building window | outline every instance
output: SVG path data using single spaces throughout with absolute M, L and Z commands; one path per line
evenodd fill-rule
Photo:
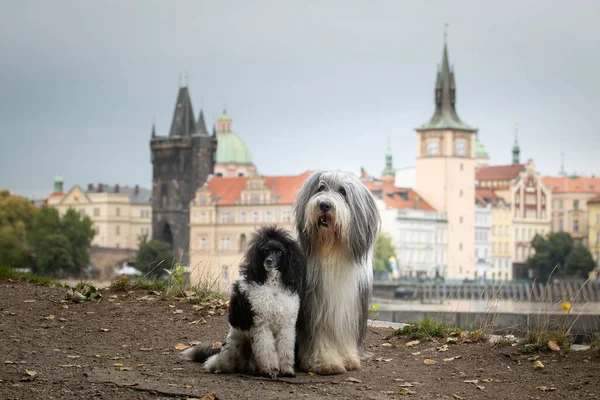
M 93 213 L 94 216 L 96 217 L 100 216 L 100 209 L 98 208 L 94 208 Z
M 596 217 L 596 224 L 600 224 L 600 214 L 597 214 Z
M 272 217 L 271 212 L 266 212 L 265 217 L 265 223 L 271 223 L 272 221 Z
M 115 233 L 116 235 L 120 235 L 120 227 L 118 224 L 115 229 Z
M 199 248 L 202 250 L 206 249 L 206 239 L 205 237 L 201 237 L 199 240 Z
M 573 232 L 578 233 L 579 231 L 579 219 L 578 221 L 577 219 L 573 221 Z
M 206 213 L 204 212 L 203 211 L 200 215 L 200 222 L 201 224 L 205 224 L 206 222 Z
M 120 244 L 118 243 L 116 243 L 116 248 L 119 249 L 120 248 Z
M 580 209 L 579 208 L 579 200 L 574 200 L 573 203 L 573 208 L 576 210 Z
M 120 216 L 120 208 L 117 207 L 116 210 L 116 215 L 117 217 Z
M 461 242 L 459 245 L 459 250 L 462 250 L 463 248 L 463 246 Z
M 562 231 L 564 230 L 563 221 L 561 218 L 559 221 L 559 231 L 563 232 Z
M 246 214 L 245 212 L 241 212 L 240 215 L 240 221 L 241 223 L 245 223 L 246 221 Z
M 229 237 L 222 237 L 220 240 L 220 246 L 221 250 L 228 250 L 230 247 L 230 241 Z
M 600 244 L 600 231 L 596 233 L 596 243 L 599 244 Z
M 460 223 L 463 223 L 463 218 L 461 215 L 459 219 Z
M 505 247 L 505 253 L 508 253 L 509 249 L 509 246 L 506 242 Z
M 460 163 L 460 169 L 462 172 L 463 168 L 463 163 Z
M 461 189 L 459 193 L 459 196 L 462 197 L 463 195 L 463 190 Z
M 439 153 L 439 142 L 436 140 L 431 140 L 427 142 L 427 154 L 430 156 L 438 155 Z
M 245 234 L 241 234 L 240 236 L 239 243 L 239 252 L 241 253 L 245 251 L 247 242 L 247 239 Z
M 456 141 L 455 148 L 455 154 L 458 156 L 465 156 L 466 150 L 466 144 L 464 140 L 462 139 L 460 139 Z
M 258 212 L 254 212 L 253 215 L 253 222 L 258 223 L 259 221 L 259 216 Z

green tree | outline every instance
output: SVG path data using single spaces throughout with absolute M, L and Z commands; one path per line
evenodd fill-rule
M 15 267 L 27 267 L 31 266 L 30 253 L 27 243 L 27 232 L 30 228 L 35 214 L 35 207 L 24 197 L 11 195 L 8 190 L 0 190 L 0 265 Z
M 526 263 L 528 267 L 539 268 L 539 279 L 546 282 L 550 276 L 555 277 L 587 277 L 587 273 L 594 268 L 594 264 L 592 256 L 586 248 L 580 243 L 576 243 L 569 233 L 563 232 L 553 232 L 544 237 L 537 234 L 532 242 L 535 254 L 528 259 Z
M 373 268 L 375 272 L 380 272 L 384 271 L 391 272 L 392 270 L 391 264 L 389 260 L 391 257 L 395 256 L 395 250 L 392 244 L 392 241 L 388 234 L 380 233 L 377 237 L 375 242 L 374 249 L 374 253 Z
M 168 243 L 157 240 L 152 240 L 148 241 L 145 235 L 140 238 L 139 247 L 136 256 L 136 268 L 145 273 L 156 275 L 158 275 L 165 269 L 171 268 L 174 261 L 174 256 L 171 247 Z
M 89 249 L 95 233 L 91 219 L 87 216 L 83 217 L 73 209 L 69 209 L 61 218 L 55 207 L 43 206 L 36 212 L 29 235 L 29 242 L 34 252 L 36 269 L 38 273 L 60 276 L 64 273 L 69 274 L 77 273 L 81 267 L 85 267 L 89 262 Z
M 577 242 L 573 247 L 565 262 L 565 269 L 567 274 L 575 276 L 578 275 L 586 280 L 590 272 L 594 269 L 596 264 L 590 251 L 581 243 Z

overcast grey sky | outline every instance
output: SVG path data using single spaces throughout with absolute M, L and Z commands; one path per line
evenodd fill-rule
M 225 106 L 233 119 L 233 129 L 247 142 L 258 170 L 265 174 L 296 174 L 308 169 L 326 168 L 359 171 L 361 166 L 377 176 L 383 167 L 387 135 L 391 136 L 394 168 L 415 165 L 415 128 L 433 114 L 433 91 L 436 69 L 442 54 L 444 23 L 448 23 L 449 58 L 456 74 L 458 114 L 464 121 L 479 128 L 480 138 L 490 151 L 492 164 L 509 163 L 515 124 L 518 120 L 522 160 L 533 158 L 543 174 L 556 174 L 560 167 L 560 152 L 565 150 L 567 171 L 600 175 L 598 115 L 600 111 L 600 1 L 424 1 L 207 1 L 142 0 L 114 1 L 0 1 L 0 185 L 27 195 L 45 196 L 51 192 L 53 176 L 60 171 L 67 187 L 92 182 L 151 185 L 149 138 L 154 117 L 159 135 L 168 134 L 178 88 L 178 73 L 187 70 L 195 114 L 203 106 L 209 125 Z

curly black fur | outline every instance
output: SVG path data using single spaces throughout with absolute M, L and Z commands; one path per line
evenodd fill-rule
M 253 235 L 248 244 L 248 248 L 241 266 L 240 274 L 249 282 L 255 282 L 259 284 L 264 284 L 267 278 L 267 273 L 263 265 L 264 260 L 266 256 L 266 249 L 279 248 L 283 253 L 281 262 L 285 267 L 280 269 L 283 283 L 286 287 L 294 292 L 298 292 L 303 281 L 306 268 L 306 264 L 305 257 L 298 244 L 285 229 L 275 226 L 263 226 Z

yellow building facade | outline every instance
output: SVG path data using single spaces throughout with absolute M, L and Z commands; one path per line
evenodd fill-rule
M 151 217 L 152 213 L 150 199 L 151 194 L 149 190 L 137 187 L 123 187 L 100 184 L 96 186 L 89 184 L 86 190 L 77 185 L 73 186 L 67 193 L 62 192 L 62 182 L 47 199 L 46 204 L 57 209 L 61 216 L 71 207 L 83 216 L 89 216 L 92 221 L 96 233 L 91 245 L 106 248 L 137 249 L 140 237 L 144 235 L 150 238 L 152 234 L 151 229 Z
M 591 279 L 597 279 L 600 268 L 600 195 L 587 201 L 587 215 L 588 237 L 588 243 L 589 249 L 596 263 L 596 268 Z

